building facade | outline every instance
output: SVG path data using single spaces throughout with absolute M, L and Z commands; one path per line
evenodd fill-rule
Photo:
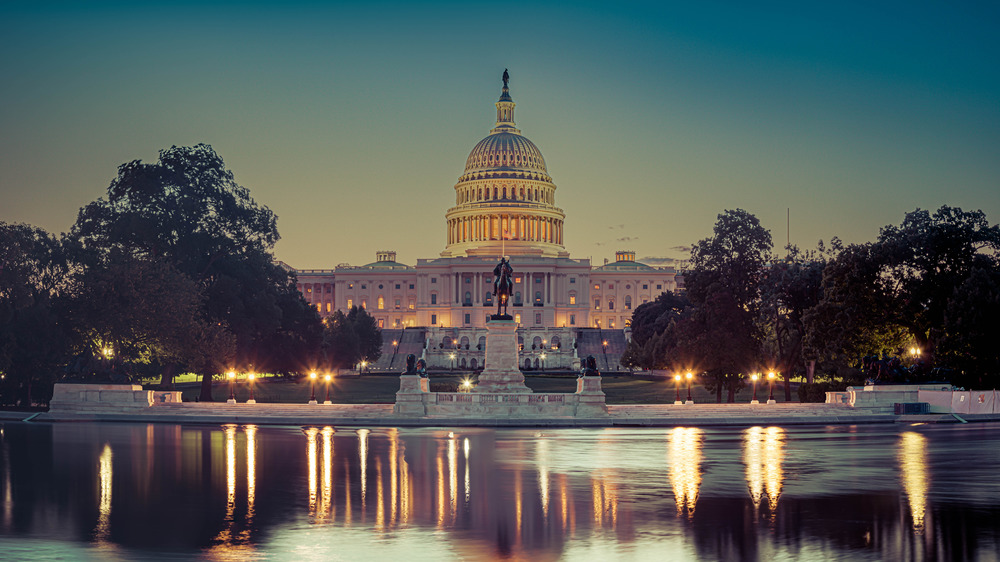
M 634 308 L 678 287 L 677 271 L 672 267 L 652 267 L 636 261 L 634 251 L 618 251 L 614 262 L 595 267 L 587 259 L 572 259 L 563 244 L 564 212 L 556 204 L 557 188 L 547 170 L 541 151 L 515 127 L 514 104 L 505 79 L 496 107 L 497 123 L 487 136 L 474 146 L 454 187 L 456 204 L 445 212 L 446 246 L 437 258 L 418 259 L 414 266 L 398 263 L 394 251 L 376 251 L 376 261 L 360 266 L 341 265 L 333 269 L 295 270 L 302 295 L 324 316 L 356 306 L 365 308 L 391 337 L 398 330 L 412 329 L 410 335 L 423 334 L 423 354 L 432 367 L 481 368 L 486 323 L 497 308 L 493 292 L 493 270 L 500 256 L 508 256 L 515 271 L 513 296 L 508 310 L 520 327 L 519 334 L 525 345 L 525 366 L 538 367 L 573 367 L 580 354 L 581 331 L 596 332 L 604 352 L 613 347 L 612 356 L 620 355 Z M 404 338 L 401 332 L 388 351 L 395 356 Z

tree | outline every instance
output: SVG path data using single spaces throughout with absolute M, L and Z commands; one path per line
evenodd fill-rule
M 995 388 L 1000 377 L 1000 332 L 1000 290 L 1000 268 L 975 268 L 961 285 L 956 288 L 946 307 L 944 322 L 944 336 L 940 342 L 939 357 L 948 365 L 958 371 L 955 382 L 971 388 Z
M 346 314 L 339 310 L 326 319 L 323 346 L 326 362 L 334 368 L 350 368 L 362 361 L 375 362 L 381 355 L 381 332 L 375 319 L 367 313 L 364 308 L 354 307 Z
M 123 256 L 167 263 L 202 286 L 207 321 L 224 327 L 236 335 L 236 364 L 260 370 L 271 358 L 275 347 L 290 342 L 318 342 L 320 320 L 317 312 L 307 307 L 295 287 L 294 276 L 275 263 L 271 251 L 279 238 L 275 215 L 266 207 L 258 206 L 246 189 L 235 182 L 234 177 L 211 147 L 201 144 L 191 147 L 174 147 L 160 152 L 158 162 L 150 164 L 135 161 L 122 165 L 108 189 L 108 200 L 100 199 L 82 208 L 71 234 L 84 250 L 83 258 L 90 263 L 108 263 Z M 204 372 L 201 400 L 211 400 L 212 376 L 223 371 Z M 279 357 L 279 369 L 290 369 L 288 357 Z M 171 369 L 164 369 L 163 384 L 169 384 Z
M 739 305 L 735 298 L 723 287 L 716 285 L 706 290 L 706 300 L 695 308 L 694 313 L 676 324 L 676 347 L 668 352 L 677 371 L 690 369 L 703 373 L 702 382 L 708 391 L 716 393 L 717 402 L 722 403 L 722 390 L 727 390 L 727 402 L 735 402 L 735 393 L 745 386 L 744 377 L 754 369 L 759 360 L 760 344 L 754 315 Z
M 744 374 L 759 367 L 762 335 L 758 324 L 760 305 L 760 283 L 770 259 L 771 236 L 755 216 L 741 209 L 720 213 L 712 237 L 699 242 L 692 249 L 691 269 L 684 274 L 685 285 L 694 308 L 693 315 L 677 324 L 676 347 L 668 352 L 669 356 L 684 359 L 706 373 L 705 387 L 716 392 L 719 403 L 723 387 L 728 390 L 728 401 L 735 401 L 735 392 L 742 388 Z
M 52 382 L 59 376 L 70 349 L 69 333 L 55 310 L 69 266 L 62 243 L 44 230 L 24 224 L 10 224 L 0 221 L 0 373 L 4 374 L 0 382 L 0 393 L 5 401 L 19 400 L 23 406 L 31 406 L 37 396 L 32 393 L 32 387 L 39 383 L 50 392 Z
M 803 346 L 808 357 L 829 362 L 842 367 L 850 365 L 863 356 L 891 353 L 905 342 L 905 332 L 898 322 L 898 310 L 895 305 L 889 279 L 883 276 L 883 267 L 875 244 L 849 245 L 825 265 L 822 283 L 822 296 L 819 302 L 804 313 L 803 318 L 806 330 Z
M 959 208 L 943 206 L 932 215 L 927 211 L 919 209 L 906 214 L 900 227 L 887 226 L 882 229 L 875 245 L 883 264 L 883 272 L 893 296 L 899 323 L 907 329 L 927 357 L 931 358 L 943 337 L 946 310 L 956 288 L 964 283 L 976 268 L 990 270 L 1000 265 L 1000 226 L 990 225 L 982 211 L 963 211 Z
M 81 337 L 81 352 L 73 370 L 76 377 L 109 379 L 113 381 L 131 381 L 139 374 L 152 368 L 175 365 L 181 368 L 221 370 L 232 360 L 235 349 L 235 339 L 221 323 L 207 321 L 203 305 L 203 296 L 199 285 L 168 264 L 143 258 L 121 257 L 108 263 L 84 268 L 76 275 L 70 289 L 66 316 Z
M 794 373 L 807 368 L 803 359 L 803 340 L 806 332 L 805 313 L 819 302 L 822 295 L 822 275 L 828 258 L 833 256 L 842 248 L 839 239 L 835 238 L 828 251 L 821 240 L 816 251 L 801 252 L 796 246 L 789 246 L 787 257 L 772 262 L 761 282 L 762 308 L 762 322 L 765 327 L 765 354 L 775 358 L 774 365 L 783 378 L 786 402 L 791 400 L 791 378 Z
M 741 209 L 723 211 L 718 217 L 712 237 L 701 240 L 692 248 L 690 270 L 683 275 L 689 298 L 695 303 L 705 302 L 707 295 L 707 290 L 715 284 L 725 288 L 738 305 L 755 311 L 759 303 L 760 282 L 766 270 L 766 265 L 770 261 L 772 244 L 770 233 L 762 227 L 755 216 Z
M 622 365 L 629 367 L 636 367 L 644 369 L 661 369 L 667 367 L 667 350 L 674 346 L 672 342 L 672 328 L 690 305 L 685 297 L 668 292 L 663 292 L 655 300 L 639 305 L 633 313 L 631 323 L 631 338 L 621 359 Z

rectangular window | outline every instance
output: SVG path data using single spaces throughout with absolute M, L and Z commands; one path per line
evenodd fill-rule
M 326 286 L 325 284 L 325 292 L 328 293 L 332 293 L 332 285 L 327 284 Z
M 643 284 L 642 288 L 645 290 L 648 290 L 648 284 Z
M 353 309 L 353 300 L 351 299 L 347 299 L 347 308 L 349 312 L 352 307 Z
M 408 301 L 408 309 L 410 310 L 414 310 L 415 308 L 415 301 L 411 299 L 411 300 Z
M 431 303 L 432 305 L 436 305 L 437 303 L 437 294 L 431 294 Z
M 436 314 L 432 314 L 431 317 L 431 323 L 432 325 L 436 325 L 437 323 L 437 318 Z
M 570 325 L 575 325 L 575 314 L 571 314 L 570 317 Z
M 366 287 L 367 289 L 366 284 L 362 284 L 361 287 L 362 289 L 366 289 Z
M 379 319 L 378 322 L 378 326 L 380 329 L 384 327 L 384 321 L 383 319 Z
M 600 301 L 599 299 L 595 299 L 594 302 L 594 309 L 596 310 L 600 310 Z
M 595 284 L 594 287 L 595 290 L 600 290 L 600 288 L 601 288 L 599 284 Z
M 395 284 L 395 289 L 399 290 L 400 288 L 401 290 L 401 285 L 399 284 Z
M 609 284 L 607 288 L 610 290 L 613 290 L 614 288 L 614 284 Z
M 613 300 L 609 300 L 608 306 L 608 310 L 614 310 L 614 302 Z
M 576 279 L 575 277 L 571 277 L 569 281 L 571 284 L 575 284 L 576 283 Z
M 436 284 L 437 282 L 437 278 L 431 278 L 431 282 L 432 284 Z
M 469 315 L 468 313 L 464 315 L 464 320 L 465 324 L 470 324 L 471 322 L 470 313 Z
M 521 315 L 519 314 L 515 314 L 515 323 L 520 324 L 521 320 Z
M 661 284 L 657 284 L 657 290 L 662 290 L 662 286 Z
M 332 306 L 330 302 L 327 302 L 326 305 L 326 312 L 329 313 L 331 312 L 331 306 Z
M 540 277 L 538 277 L 533 281 L 537 284 L 542 283 L 542 278 Z
M 575 305 L 576 303 L 576 296 L 574 295 L 570 295 L 569 300 L 569 304 L 571 305 Z
M 367 308 L 367 304 L 366 299 L 363 299 L 361 302 L 361 308 L 366 310 Z
M 540 325 L 542 322 L 542 317 L 541 313 L 536 313 L 535 318 L 535 323 L 536 325 Z
M 378 310 L 384 310 L 385 305 L 384 298 L 380 296 L 377 301 L 377 306 Z
M 394 306 L 395 309 L 398 310 L 401 308 L 401 300 L 399 299 L 395 299 Z
M 415 288 L 414 284 L 409 284 L 409 289 L 412 290 Z
M 522 281 L 521 277 L 516 277 L 515 279 L 515 283 L 521 283 Z

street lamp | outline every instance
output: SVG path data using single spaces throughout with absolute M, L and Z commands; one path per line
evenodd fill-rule
M 234 386 L 236 375 L 234 371 L 230 370 L 227 374 L 228 380 L 229 378 L 230 395 L 227 401 L 228 404 L 235 404 L 236 402 L 234 388 Z
M 472 386 L 472 382 L 469 378 L 465 378 L 462 383 L 462 387 L 463 391 L 467 393 L 471 391 Z
M 454 370 L 455 366 L 455 360 L 456 356 L 455 353 L 450 353 L 449 356 L 451 360 L 451 369 Z
M 248 373 L 248 377 L 250 393 L 250 396 L 246 404 L 256 404 L 256 401 L 254 397 L 254 383 L 256 378 L 255 374 L 251 372 L 252 373 Z
M 457 348 L 458 346 L 458 341 L 457 339 L 453 339 L 452 342 L 454 347 Z
M 674 405 L 678 405 L 682 404 L 679 391 L 680 386 L 682 378 L 680 374 L 675 374 L 674 378 L 675 382 L 676 396 Z
M 546 355 L 545 353 L 541 353 L 540 355 L 541 363 L 541 369 L 543 370 L 545 369 L 544 362 Z
M 326 383 L 327 387 L 326 398 L 324 404 L 332 404 L 330 397 L 330 388 L 332 380 L 332 376 L 328 373 L 324 376 Z
M 315 393 L 315 382 L 317 378 L 317 373 L 313 370 L 309 375 L 310 379 L 311 391 L 311 396 L 309 402 L 312 405 L 317 404 Z
M 750 404 L 759 404 L 756 393 L 756 384 L 760 374 L 754 373 L 751 377 L 753 388 L 753 396 Z
M 691 392 L 691 386 L 693 375 L 691 372 L 687 372 L 685 376 L 687 380 L 687 399 L 686 404 L 694 404 L 692 397 Z
M 775 377 L 775 373 L 772 371 L 767 374 L 770 390 L 769 397 L 767 403 L 770 404 L 775 404 L 776 402 L 773 395 L 773 385 Z
M 367 361 L 361 361 L 359 375 L 363 374 L 367 364 Z

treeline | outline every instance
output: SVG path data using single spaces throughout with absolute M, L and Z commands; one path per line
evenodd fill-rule
M 57 237 L 31 225 L 0 223 L 0 402 L 27 405 L 47 402 L 55 381 L 131 382 L 158 378 L 162 387 L 170 387 L 175 373 L 194 372 L 202 375 L 201 400 L 211 400 L 211 379 L 231 369 L 292 375 L 319 368 L 349 367 L 364 358 L 373 361 L 380 352 L 380 333 L 373 319 L 363 311 L 335 315 L 325 323 L 297 290 L 295 276 L 275 262 L 272 249 L 279 238 L 276 215 L 265 206 L 259 206 L 209 145 L 163 149 L 156 164 L 134 161 L 121 165 L 106 195 L 82 208 L 69 232 Z
M 984 213 L 945 206 L 933 213 L 919 209 L 906 214 L 900 226 L 884 226 L 875 242 L 844 246 L 836 239 L 807 252 L 791 246 L 780 256 L 774 254 L 770 234 L 751 213 L 738 209 L 720 214 L 712 236 L 693 246 L 689 270 L 684 272 L 685 293 L 678 295 L 666 293 L 634 310 L 631 339 L 622 364 L 638 368 L 690 371 L 700 374 L 701 382 L 722 401 L 723 391 L 732 402 L 737 391 L 748 385 L 752 374 L 773 371 L 784 379 L 785 399 L 790 399 L 790 378 L 803 376 L 811 384 L 814 376 L 841 383 L 946 381 L 964 387 L 995 388 L 1000 371 L 1000 227 L 988 223 Z

